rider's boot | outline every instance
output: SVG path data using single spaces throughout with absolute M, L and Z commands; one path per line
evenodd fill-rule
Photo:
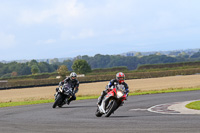
M 67 104 L 69 105 L 72 100 L 68 99 L 70 100 L 67 100 Z

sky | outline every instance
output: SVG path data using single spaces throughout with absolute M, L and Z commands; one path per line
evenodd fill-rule
M 96 54 L 108 54 L 110 55 L 133 51 L 143 52 L 156 51 L 179 50 L 200 48 L 200 0 L 97 0 L 15 0 L 0 0 L 0 61 L 22 60 L 54 58 L 73 57 L 80 55 L 94 56 Z

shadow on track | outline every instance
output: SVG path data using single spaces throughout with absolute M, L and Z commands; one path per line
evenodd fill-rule
M 136 117 L 134 116 L 116 116 L 112 115 L 108 118 L 125 118 Z
M 96 107 L 95 105 L 87 106 L 82 106 L 84 105 L 79 106 L 75 106 L 71 105 L 73 106 L 67 105 L 69 106 L 64 106 L 60 108 L 83 108 Z

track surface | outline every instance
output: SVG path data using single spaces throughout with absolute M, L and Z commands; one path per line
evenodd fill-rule
M 95 117 L 96 104 L 97 100 L 89 100 L 73 101 L 69 106 L 67 105 L 61 108 L 52 109 L 52 103 L 36 105 L 22 106 L 14 107 L 0 108 L 0 132 L 3 133 L 70 133 L 114 133 L 112 132 L 121 133 L 170 133 L 200 133 L 200 127 L 199 125 L 200 121 L 200 115 L 192 115 L 170 114 L 162 114 L 149 112 L 146 110 L 152 106 L 160 104 L 176 102 L 184 101 L 195 100 L 200 98 L 200 91 L 192 91 L 190 92 L 183 92 L 173 93 L 159 94 L 136 96 L 130 96 L 128 100 L 124 105 L 108 118 L 103 117 L 99 118 Z

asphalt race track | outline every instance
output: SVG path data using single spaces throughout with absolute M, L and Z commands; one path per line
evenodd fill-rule
M 64 106 L 63 108 L 52 109 L 52 103 L 44 104 L 13 107 L 0 108 L 0 133 L 70 133 L 123 133 L 179 133 L 200 133 L 200 115 L 193 115 L 171 114 L 165 114 L 155 113 L 147 111 L 147 109 L 155 105 L 176 102 L 193 100 L 200 99 L 200 91 L 192 91 L 190 92 L 181 92 L 175 93 L 159 94 L 136 96 L 130 96 L 127 102 L 113 114 L 108 118 L 104 117 L 98 118 L 95 116 L 96 104 L 97 100 L 86 100 L 74 101 L 69 105 Z

